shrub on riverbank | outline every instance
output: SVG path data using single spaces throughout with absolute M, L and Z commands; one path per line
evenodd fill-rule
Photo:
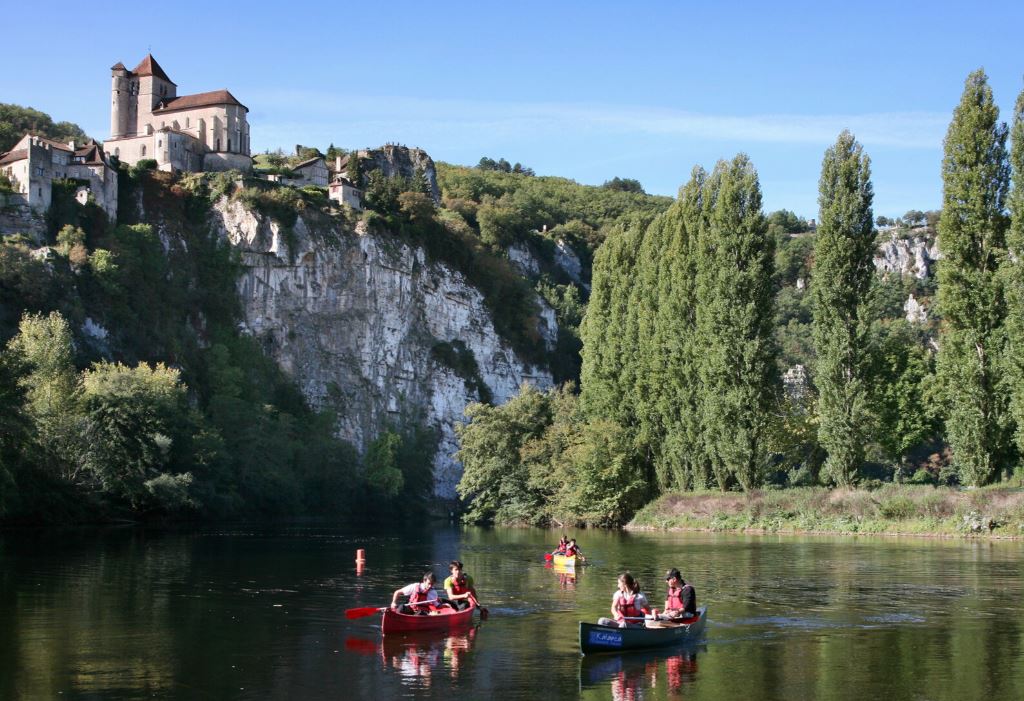
M 668 493 L 641 510 L 627 527 L 637 529 L 655 529 L 862 534 L 987 535 L 999 537 L 1024 537 L 1024 488 L 1003 486 L 966 490 L 941 487 L 888 484 L 876 490 L 811 487 L 772 491 L 753 491 L 745 494 L 716 492 Z

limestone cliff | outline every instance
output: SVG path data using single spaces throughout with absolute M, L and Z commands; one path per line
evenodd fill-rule
M 239 251 L 242 271 L 237 285 L 243 308 L 244 330 L 259 339 L 268 353 L 291 375 L 313 407 L 333 409 L 339 417 L 338 434 L 363 450 L 385 426 L 420 420 L 437 429 L 440 441 L 433 459 L 436 497 L 451 498 L 462 470 L 451 456 L 456 449 L 454 429 L 468 403 L 479 400 L 477 381 L 486 385 L 495 403 L 507 401 L 524 381 L 543 388 L 553 384 L 549 370 L 525 364 L 498 335 L 480 293 L 455 269 L 428 260 L 424 252 L 388 236 L 348 230 L 336 220 L 302 215 L 289 230 L 269 218 L 246 210 L 241 203 L 224 198 L 212 210 L 213 227 Z M 455 342 L 472 352 L 478 367 L 478 378 L 466 378 L 444 364 L 437 345 Z M 544 318 L 544 326 L 553 324 L 553 319 Z M 558 331 L 545 328 L 545 336 Z

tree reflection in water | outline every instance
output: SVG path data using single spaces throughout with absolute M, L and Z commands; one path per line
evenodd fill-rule
M 663 686 L 671 697 L 679 697 L 685 687 L 696 682 L 698 667 L 697 660 L 700 646 L 688 646 L 667 650 L 653 650 L 611 655 L 605 654 L 585 656 L 581 660 L 580 682 L 581 688 L 609 684 L 613 699 L 617 701 L 634 701 L 643 698 L 645 690 Z

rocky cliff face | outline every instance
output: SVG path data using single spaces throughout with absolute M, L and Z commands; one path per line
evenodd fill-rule
M 907 239 L 892 232 L 889 239 L 883 242 L 879 247 L 873 261 L 877 271 L 884 273 L 889 272 L 901 275 L 912 275 L 918 279 L 925 279 L 931 274 L 933 266 L 940 257 L 937 242 L 934 238 L 918 234 Z
M 479 368 L 479 378 L 489 389 L 496 404 L 513 396 L 523 381 L 546 389 L 553 383 L 549 371 L 524 364 L 496 332 L 481 295 L 457 270 L 427 261 L 424 252 L 387 237 L 345 230 L 335 221 L 301 216 L 289 232 L 267 217 L 247 211 L 241 204 L 224 198 L 213 208 L 213 226 L 239 251 L 243 271 L 237 284 L 244 311 L 244 330 L 261 340 L 266 350 L 295 381 L 313 407 L 334 409 L 339 417 L 338 434 L 363 450 L 385 427 L 419 420 L 437 429 L 440 441 L 433 459 L 436 496 L 451 499 L 462 469 L 451 456 L 457 448 L 454 429 L 468 403 L 480 400 L 474 384 L 437 359 L 436 344 L 460 340 L 472 353 Z
M 411 178 L 418 171 L 423 173 L 429 185 L 430 193 L 436 205 L 441 203 L 440 189 L 437 183 L 436 169 L 432 158 L 422 149 L 406 147 L 394 144 L 388 144 L 378 148 L 361 150 L 357 153 L 362 160 L 363 178 L 375 170 L 380 171 L 387 178 L 400 177 Z

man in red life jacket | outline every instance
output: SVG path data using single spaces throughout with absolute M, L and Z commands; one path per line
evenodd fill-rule
M 694 616 L 697 612 L 695 593 L 694 587 L 684 581 L 678 569 L 672 568 L 666 573 L 667 591 L 665 605 L 665 609 L 658 618 L 662 620 L 677 620 Z
M 463 610 L 471 605 L 471 599 L 478 601 L 472 578 L 463 571 L 464 567 L 460 561 L 454 560 L 450 562 L 450 576 L 445 579 L 443 585 L 448 597 L 449 604 L 457 610 Z
M 438 596 L 433 587 L 436 581 L 435 574 L 431 571 L 424 574 L 421 582 L 410 584 L 395 591 L 391 605 L 391 609 L 407 614 L 417 614 L 426 615 L 438 609 Z M 408 598 L 408 602 L 400 607 L 397 602 L 400 595 Z
M 576 543 L 574 538 L 569 540 L 565 548 L 564 555 L 568 557 L 576 556 L 581 561 L 586 560 Z

